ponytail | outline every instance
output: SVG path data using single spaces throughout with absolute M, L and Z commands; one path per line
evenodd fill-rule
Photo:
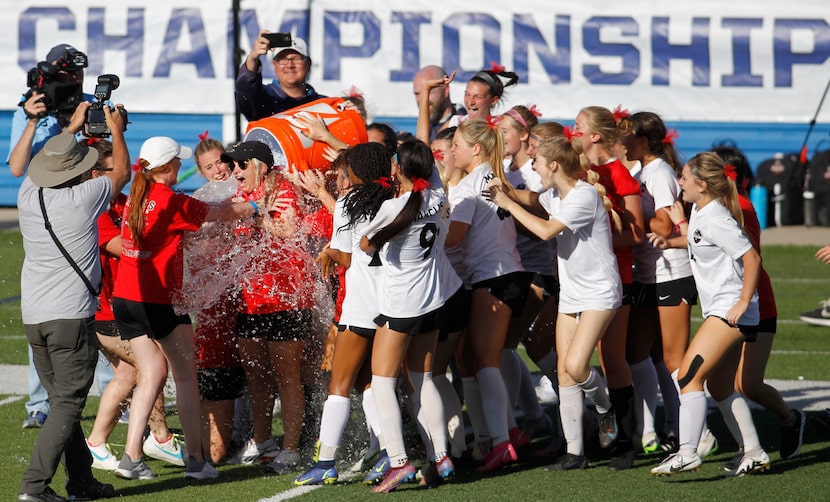
M 744 225 L 743 216 L 740 206 L 736 182 L 726 172 L 724 161 L 716 154 L 712 152 L 703 152 L 696 155 L 686 163 L 693 175 L 706 183 L 706 191 L 715 199 L 719 200 L 728 210 L 742 229 Z

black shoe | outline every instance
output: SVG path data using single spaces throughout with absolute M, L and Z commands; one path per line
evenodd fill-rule
M 676 453 L 679 448 L 679 441 L 677 437 L 673 435 L 668 435 L 660 440 L 661 449 L 667 453 Z
M 67 482 L 66 486 L 67 496 L 67 500 L 74 501 L 95 500 L 105 498 L 110 498 L 114 496 L 115 492 L 113 485 L 102 483 L 95 479 L 91 479 L 90 481 L 78 483 Z
M 795 422 L 791 425 L 781 427 L 781 444 L 779 453 L 782 459 L 788 459 L 798 454 L 802 446 L 805 423 L 805 417 L 803 412 L 799 410 L 792 410 L 796 417 Z
M 626 470 L 632 468 L 634 463 L 635 455 L 633 448 L 621 449 L 617 448 L 613 453 L 608 466 L 609 470 L 615 471 Z
M 560 471 L 576 469 L 584 469 L 588 467 L 588 459 L 584 456 L 567 453 L 554 463 L 550 465 L 543 467 L 544 470 L 549 471 Z
M 57 495 L 48 485 L 41 494 L 30 494 L 24 493 L 18 495 L 18 502 L 66 502 L 67 498 Z

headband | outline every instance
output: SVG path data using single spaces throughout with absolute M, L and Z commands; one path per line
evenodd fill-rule
M 530 128 L 529 128 L 525 120 L 516 110 L 511 108 L 505 112 L 505 115 L 508 115 L 515 120 L 521 124 L 528 132 Z

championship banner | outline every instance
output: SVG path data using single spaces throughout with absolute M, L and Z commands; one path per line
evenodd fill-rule
M 508 89 L 501 110 L 516 104 L 536 103 L 548 118 L 573 118 L 582 106 L 592 105 L 654 111 L 671 121 L 774 122 L 809 122 L 830 75 L 830 9 L 825 0 L 797 0 L 787 3 L 744 0 L 675 2 L 593 0 L 579 3 L 535 0 L 520 0 L 492 7 L 456 0 L 396 0 L 242 1 L 239 14 L 241 51 L 247 51 L 260 29 L 290 32 L 308 41 L 313 64 L 309 82 L 321 93 L 337 97 L 353 86 L 364 92 L 372 116 L 411 117 L 417 113 L 410 80 L 418 68 L 431 63 L 458 73 L 451 90 L 454 102 L 461 103 L 465 84 L 473 73 L 495 62 L 520 75 L 520 85 Z M 131 111 L 153 113 L 233 114 L 233 2 L 209 0 L 187 3 L 128 0 L 114 4 L 90 0 L 67 2 L 22 1 L 7 5 L 0 13 L 5 28 L 0 36 L 0 63 L 7 72 L 0 94 L 0 108 L 12 110 L 26 89 L 26 74 L 54 44 L 69 42 L 89 56 L 85 89 L 89 93 L 98 74 L 115 73 L 122 81 L 112 100 L 125 103 Z M 264 63 L 266 80 L 274 78 L 268 60 Z

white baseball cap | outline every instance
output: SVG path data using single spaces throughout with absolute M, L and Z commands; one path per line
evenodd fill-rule
M 309 57 L 306 43 L 303 39 L 292 37 L 291 44 L 289 47 L 283 47 L 275 54 L 273 59 L 277 59 L 280 55 L 287 51 L 293 51 L 299 54 L 304 57 Z
M 187 159 L 192 156 L 192 148 L 179 145 L 176 141 L 169 137 L 163 136 L 156 136 L 148 139 L 143 143 L 140 152 L 139 157 L 150 164 L 144 169 L 149 170 L 165 165 L 174 158 Z

